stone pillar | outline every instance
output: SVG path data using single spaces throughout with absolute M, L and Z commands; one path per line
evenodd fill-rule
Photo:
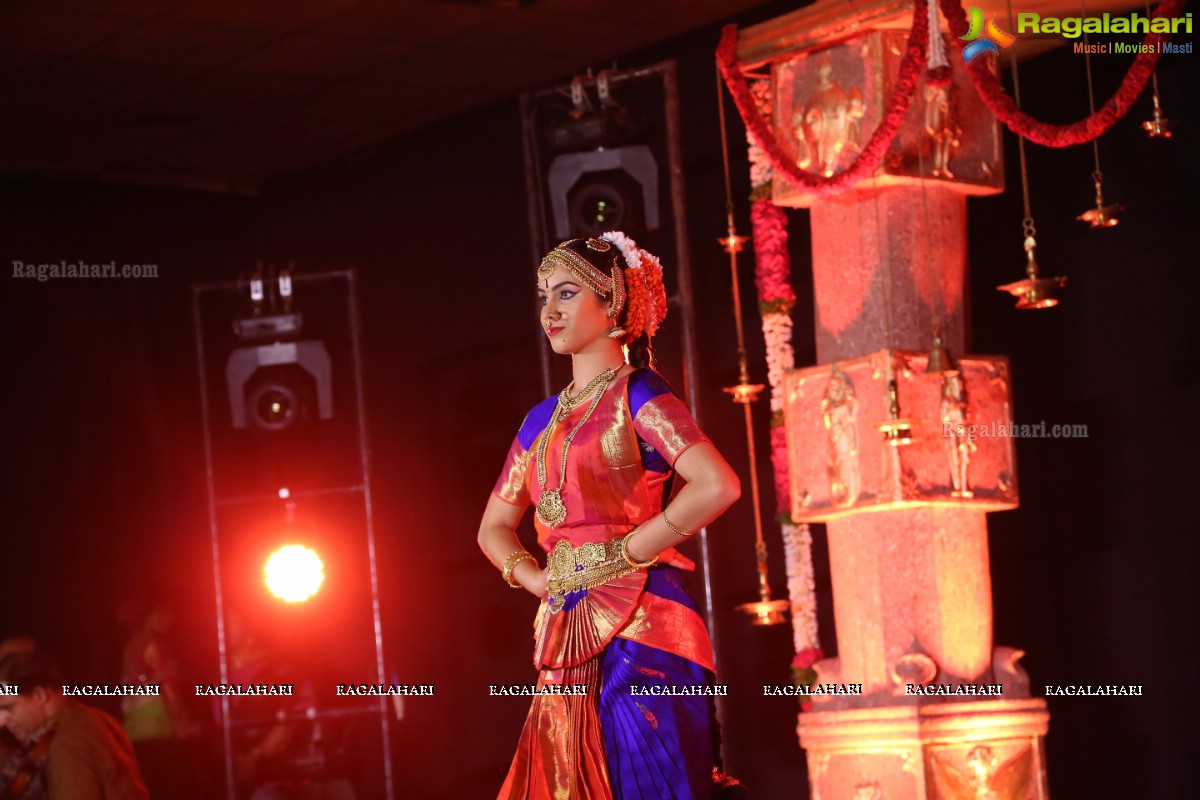
M 1043 700 L 1031 698 L 1018 650 L 994 646 L 986 513 L 1017 507 L 1019 499 L 1012 439 L 1004 436 L 973 439 L 961 435 L 967 425 L 1011 425 L 1011 386 L 1005 358 L 963 355 L 968 352 L 966 197 L 1002 191 L 1001 139 L 997 123 L 975 94 L 958 53 L 950 47 L 951 81 L 947 89 L 919 82 L 904 125 L 875 175 L 834 198 L 818 198 L 775 176 L 774 201 L 810 210 L 818 366 L 796 370 L 787 377 L 785 402 L 793 519 L 827 523 L 838 654 L 814 665 L 821 685 L 855 693 L 813 695 L 813 711 L 799 714 L 798 734 L 809 763 L 811 798 L 895 799 L 988 797 L 1019 800 L 1047 797 L 1043 741 L 1049 721 Z M 829 176 L 845 169 L 883 116 L 913 10 L 897 0 L 821 1 L 741 33 L 738 56 L 744 66 L 771 65 L 775 137 L 801 167 Z M 936 326 L 959 367 L 953 374 L 926 372 Z
M 931 181 L 922 198 L 920 190 L 912 186 L 862 187 L 814 203 L 808 208 L 811 220 L 817 354 L 819 363 L 828 363 L 885 348 L 928 350 L 934 311 L 941 313 L 943 343 L 956 354 L 964 352 L 966 343 L 964 298 L 966 270 L 966 196 L 955 188 Z
M 907 654 L 925 653 L 937 667 L 936 682 L 990 683 L 992 650 L 991 587 L 988 566 L 987 531 L 985 513 L 949 507 L 926 507 L 855 515 L 827 522 L 831 571 L 834 576 L 855 576 L 850 580 L 834 580 L 834 607 L 839 656 L 821 672 L 840 681 L 863 683 L 864 697 L 891 691 L 897 683 L 892 674 Z

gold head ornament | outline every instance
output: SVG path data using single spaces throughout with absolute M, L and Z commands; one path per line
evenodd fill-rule
M 545 279 L 557 268 L 563 268 L 591 290 L 602 297 L 611 298 L 615 314 L 619 314 L 624 307 L 625 297 L 624 279 L 615 252 L 611 258 L 612 264 L 608 275 L 570 247 L 581 239 L 572 239 L 560 243 L 545 256 L 538 268 L 538 278 Z M 600 253 L 612 253 L 612 245 L 603 239 L 589 238 L 586 242 L 587 249 Z

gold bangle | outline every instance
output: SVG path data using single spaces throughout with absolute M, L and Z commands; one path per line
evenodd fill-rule
M 668 527 L 677 535 L 683 538 L 687 538 L 694 534 L 694 531 L 686 533 L 673 524 L 669 519 L 665 511 L 663 511 L 661 517 Z
M 528 551 L 522 550 L 511 554 L 506 560 L 502 570 L 502 575 L 504 579 L 511 587 L 520 589 L 524 587 L 520 583 L 514 580 L 513 575 L 516 566 L 523 561 L 528 559 L 536 562 L 536 560 Z
M 628 564 L 637 569 L 648 568 L 654 565 L 658 562 L 658 555 L 645 562 L 640 562 L 636 561 L 628 554 L 627 547 L 627 541 L 640 529 L 636 528 L 620 540 L 619 548 L 619 552 L 621 556 Z

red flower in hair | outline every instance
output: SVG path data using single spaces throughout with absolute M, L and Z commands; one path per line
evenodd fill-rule
M 656 257 L 641 249 L 636 249 L 640 262 L 638 268 L 627 268 L 624 273 L 626 293 L 625 322 L 624 327 L 627 333 L 623 340 L 627 345 L 644 333 L 652 337 L 667 313 L 667 299 L 663 283 L 661 266 Z

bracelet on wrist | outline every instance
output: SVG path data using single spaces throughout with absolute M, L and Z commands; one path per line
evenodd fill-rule
M 695 531 L 689 532 L 685 532 L 672 523 L 667 516 L 666 512 L 664 510 L 661 515 L 662 519 L 671 531 L 672 531 L 681 538 L 687 538 L 693 535 Z
M 644 562 L 639 562 L 633 559 L 628 552 L 627 547 L 628 540 L 640 529 L 635 528 L 635 530 L 628 534 L 620 540 L 619 549 L 620 554 L 625 561 L 633 567 L 639 569 L 648 568 L 654 565 L 658 562 L 658 555 Z
M 522 584 L 516 581 L 513 576 L 513 572 L 518 564 L 525 560 L 532 560 L 536 565 L 536 559 L 527 551 L 521 550 L 513 553 L 507 558 L 503 566 L 502 573 L 503 578 L 508 585 L 518 589 L 523 588 Z

